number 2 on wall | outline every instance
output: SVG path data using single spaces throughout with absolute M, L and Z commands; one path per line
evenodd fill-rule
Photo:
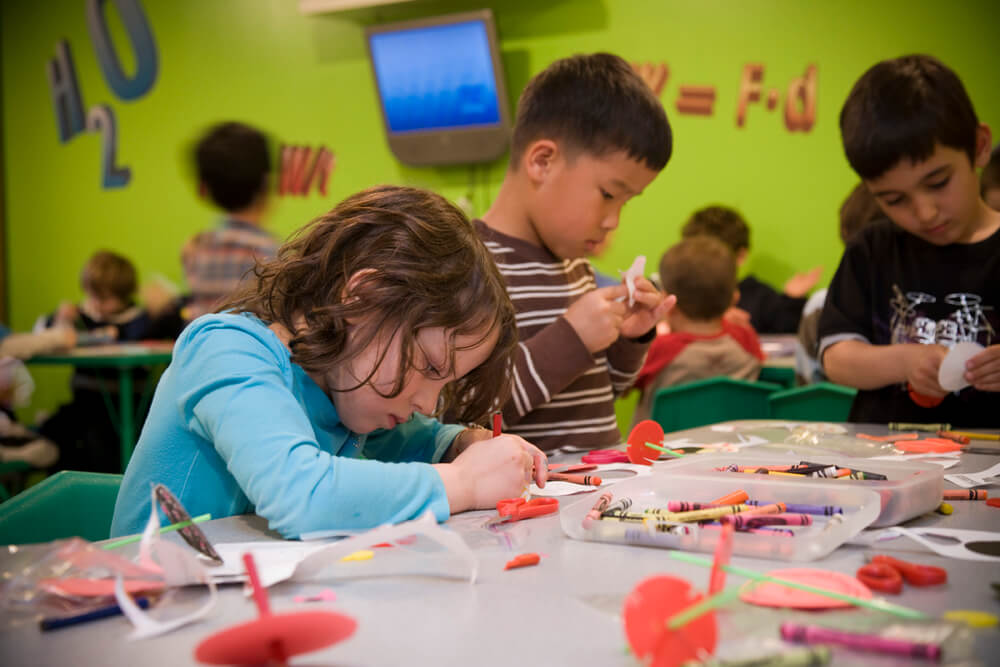
M 89 109 L 86 119 L 86 129 L 91 132 L 100 132 L 102 136 L 102 153 L 103 179 L 102 184 L 104 188 L 111 188 L 122 187 L 130 181 L 131 171 L 128 167 L 121 167 L 116 164 L 117 156 L 117 128 L 114 113 L 108 105 L 95 105 Z

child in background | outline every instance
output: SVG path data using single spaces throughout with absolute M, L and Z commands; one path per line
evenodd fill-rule
M 224 218 L 215 229 L 203 232 L 188 241 L 182 252 L 182 264 L 190 296 L 180 313 L 185 321 L 213 311 L 252 271 L 258 261 L 273 258 L 277 250 L 277 240 L 263 228 L 269 204 L 269 180 L 271 164 L 267 138 L 258 130 L 238 122 L 227 122 L 212 127 L 198 142 L 194 155 L 201 196 L 206 196 L 224 212 Z
M 990 128 L 979 122 L 960 78 L 937 59 L 921 54 L 879 62 L 858 79 L 841 110 L 840 123 L 846 157 L 890 219 L 870 224 L 847 249 L 830 286 L 819 328 L 819 352 L 826 374 L 832 381 L 859 388 L 849 418 L 852 422 L 939 422 L 971 427 L 996 426 L 1000 393 L 1000 347 L 997 343 L 1000 299 L 1000 214 L 984 203 L 975 169 L 988 163 L 991 141 Z M 962 341 L 976 341 L 987 348 L 966 362 L 964 377 L 972 386 L 950 394 L 938 384 L 938 370 L 950 346 Z
M 992 150 L 989 161 L 983 169 L 981 176 L 981 195 L 983 199 L 990 208 L 1000 211 L 1000 142 Z
M 412 519 L 430 510 L 441 520 L 464 510 L 493 508 L 500 499 L 518 496 L 532 479 L 543 486 L 548 472 L 544 454 L 514 434 L 493 438 L 489 430 L 442 424 L 429 416 L 448 409 L 466 424 L 484 420 L 509 387 L 508 370 L 515 339 L 514 313 L 495 265 L 467 219 L 442 197 L 417 189 L 383 186 L 356 194 L 307 226 L 230 301 L 225 312 L 200 317 L 187 327 L 175 345 L 172 363 L 161 378 L 148 419 L 124 477 L 115 508 L 111 535 L 140 532 L 149 517 L 151 483 L 165 483 L 192 514 L 212 513 L 213 518 L 255 512 L 289 539 L 317 530 L 360 529 Z
M 634 422 L 650 418 L 653 396 L 662 388 L 717 376 L 724 376 L 746 380 L 757 380 L 764 358 L 757 335 L 752 327 L 727 321 L 723 316 L 738 298 L 736 258 L 728 246 L 715 237 L 705 235 L 687 238 L 666 251 L 660 260 L 659 274 L 664 290 L 676 296 L 677 302 L 667 316 L 670 333 L 658 336 L 651 345 L 647 359 L 634 384 L 642 393 L 635 413 Z
M 623 440 L 617 426 L 613 400 L 631 385 L 655 333 L 655 325 L 672 304 L 646 278 L 638 278 L 633 301 L 623 283 L 596 289 L 594 271 L 587 258 L 618 225 L 622 206 L 645 189 L 667 163 L 671 153 L 672 135 L 663 107 L 645 83 L 623 59 L 609 54 L 578 55 L 555 62 L 530 81 L 519 101 L 512 142 L 510 164 L 496 199 L 476 227 L 496 261 L 516 310 L 519 341 L 514 357 L 512 398 L 503 409 L 505 429 L 529 439 L 548 452 L 562 446 L 589 448 L 614 446 Z
M 818 289 L 808 300 L 802 312 L 802 316 L 798 331 L 795 352 L 797 377 L 801 383 L 819 383 L 827 380 L 818 359 L 818 328 L 823 306 L 827 295 L 827 288 Z M 839 227 L 841 239 L 845 246 L 869 223 L 884 217 L 880 207 L 863 182 L 859 182 L 852 190 L 842 204 L 839 213 Z
M 808 293 L 817 283 L 823 267 L 816 267 L 806 273 L 796 274 L 785 283 L 783 294 L 751 275 L 747 275 L 738 284 L 740 298 L 736 306 L 727 313 L 727 319 L 746 325 L 752 325 L 756 331 L 765 334 L 794 333 L 798 326 Z M 707 234 L 717 237 L 728 245 L 735 254 L 739 266 L 743 265 L 748 256 L 750 244 L 750 230 L 742 216 L 735 210 L 721 206 L 709 206 L 694 213 L 681 230 L 683 238 Z
M 76 343 L 75 331 L 66 327 L 53 328 L 39 333 L 12 333 L 0 324 L 0 462 L 22 461 L 38 468 L 46 468 L 54 464 L 59 456 L 58 446 L 16 422 L 14 408 L 26 405 L 35 386 L 22 361 L 36 355 L 69 351 Z
M 68 328 L 76 331 L 76 345 L 136 341 L 151 337 L 153 324 L 147 313 L 134 302 L 137 285 L 136 269 L 126 257 L 110 251 L 100 250 L 89 259 L 81 272 L 80 283 L 85 296 L 81 304 L 63 303 L 55 313 L 39 320 L 35 330 Z M 73 470 L 117 473 L 121 471 L 119 439 L 106 407 L 102 387 L 110 393 L 112 401 L 117 402 L 118 370 L 76 367 L 71 380 L 72 400 L 39 425 L 39 433 L 57 443 L 60 449 L 60 467 Z M 137 406 L 149 371 L 137 369 L 132 372 Z

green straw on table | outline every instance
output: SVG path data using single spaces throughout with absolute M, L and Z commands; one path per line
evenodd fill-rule
M 671 617 L 667 622 L 667 628 L 671 630 L 675 630 L 694 620 L 704 614 L 716 608 L 727 604 L 740 595 L 740 590 L 736 588 L 722 590 L 679 612 Z
M 671 450 L 667 448 L 650 442 L 646 442 L 645 445 L 653 449 L 669 455 L 675 457 L 682 457 L 686 455 Z
M 191 525 L 203 522 L 211 519 L 211 514 L 204 514 L 185 521 L 179 522 L 160 528 L 159 533 L 161 534 L 181 529 Z M 143 534 L 134 534 L 106 544 L 101 545 L 103 549 L 108 550 L 113 549 L 128 544 L 140 541 Z
M 850 595 L 820 588 L 768 575 L 755 571 L 731 565 L 726 565 L 721 568 L 729 573 L 745 577 L 758 582 L 769 582 L 831 598 L 848 602 L 856 606 L 860 606 L 895 615 L 902 618 L 922 620 L 930 617 L 926 614 L 920 611 L 877 599 L 865 599 Z M 712 560 L 707 558 L 684 552 L 668 551 L 670 557 L 677 560 L 707 567 L 712 567 Z

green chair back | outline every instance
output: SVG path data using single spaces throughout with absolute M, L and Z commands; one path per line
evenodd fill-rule
M 768 366 L 764 365 L 761 370 L 757 381 L 767 382 L 779 385 L 783 388 L 793 388 L 796 384 L 796 375 L 795 368 L 791 366 Z
M 659 423 L 666 433 L 730 420 L 743 419 L 767 419 L 770 415 L 768 399 L 770 394 L 780 390 L 780 385 L 766 382 L 753 382 L 725 377 L 716 377 L 661 389 L 654 396 L 650 417 Z
M 109 538 L 112 515 L 122 475 L 71 471 L 61 471 L 0 504 L 0 544 L 20 544 L 44 542 L 76 536 L 92 541 Z
M 858 390 L 827 382 L 815 384 L 776 392 L 770 396 L 771 416 L 776 419 L 839 422 L 847 421 L 851 406 Z

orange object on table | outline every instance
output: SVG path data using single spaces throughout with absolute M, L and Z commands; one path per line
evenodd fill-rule
M 512 522 L 544 515 L 556 512 L 560 506 L 557 498 L 535 498 L 529 501 L 522 498 L 500 500 L 497 504 L 498 516 L 487 522 L 487 526 L 505 522 Z
M 537 565 L 540 561 L 540 556 L 536 553 L 525 553 L 517 556 L 505 564 L 504 570 L 508 570 L 523 567 Z

